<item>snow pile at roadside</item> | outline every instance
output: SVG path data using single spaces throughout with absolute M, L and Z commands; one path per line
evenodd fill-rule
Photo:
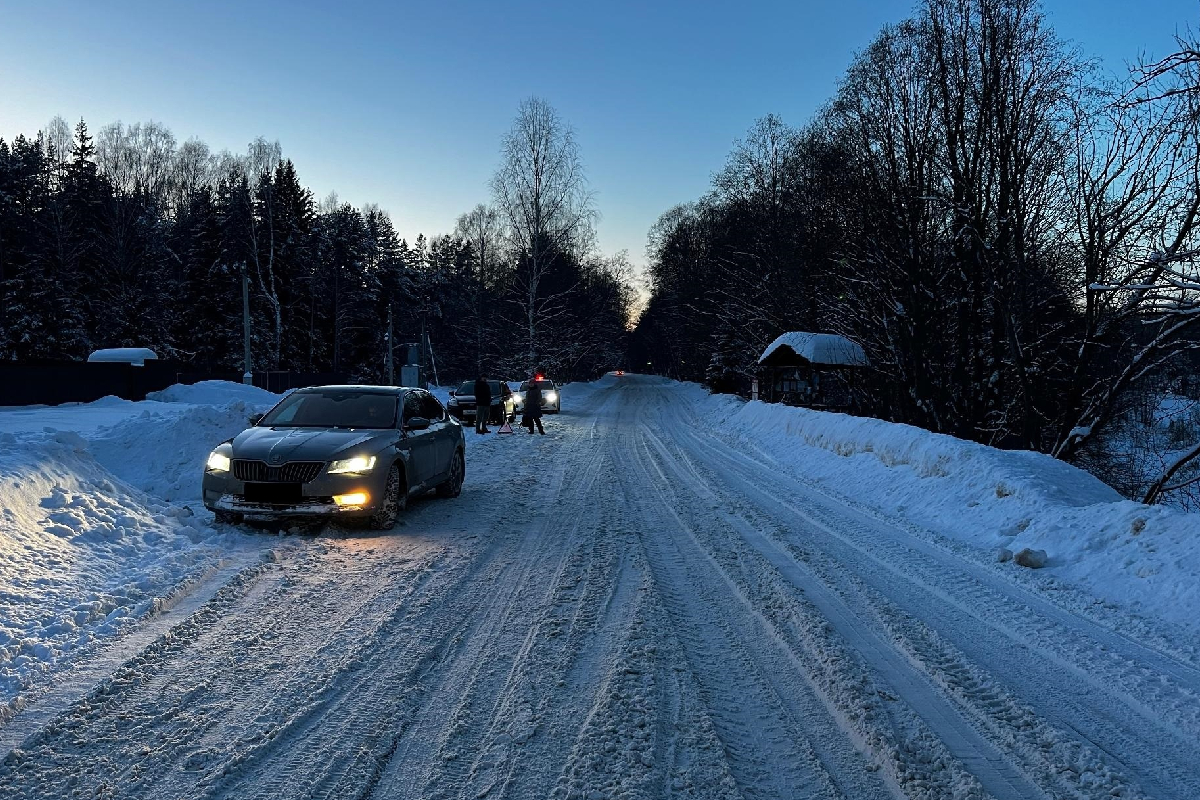
M 284 395 L 272 393 L 254 386 L 216 380 L 197 382 L 193 385 L 177 384 L 158 392 L 152 392 L 147 395 L 147 401 L 157 401 L 165 403 L 181 403 L 218 406 L 241 402 L 247 405 L 258 407 L 264 406 L 269 407 L 278 402 Z
M 245 428 L 247 416 L 273 404 L 279 397 L 248 387 L 214 382 L 196 387 L 173 387 L 140 404 L 108 398 L 84 406 L 0 409 L 0 441 L 0 724 L 9 713 L 20 692 L 66 657 L 152 611 L 184 585 L 209 571 L 231 554 L 265 546 L 237 533 L 214 529 L 198 502 L 180 505 L 179 500 L 198 501 L 202 464 L 212 446 Z M 79 432 L 65 429 L 78 421 Z
M 90 448 L 100 462 L 121 479 L 154 496 L 171 501 L 201 501 L 200 475 L 207 456 L 216 445 L 235 436 L 249 425 L 249 416 L 269 410 L 281 397 L 258 388 L 212 380 L 195 386 L 175 386 L 155 394 L 153 400 L 166 401 L 152 405 L 139 415 L 117 424 L 92 440 Z
M 827 490 L 979 549 L 981 559 L 998 560 L 1027 548 L 1047 552 L 1046 576 L 1079 586 L 1101 599 L 1147 615 L 1200 629 L 1200 517 L 1159 506 L 1147 506 L 1127 500 L 1088 473 L 1040 453 L 1001 450 L 912 427 L 873 419 L 713 396 L 700 399 L 701 407 L 720 420 L 718 428 L 734 435 Z M 1009 562 L 1004 569 L 1023 569 Z
M 72 432 L 60 432 L 35 438 L 0 433 L 0 587 L 0 721 L 5 714 L 4 707 L 31 678 L 48 671 L 60 657 L 118 630 L 125 622 L 144 615 L 188 577 L 198 574 L 217 558 L 218 534 L 192 517 L 186 508 L 156 501 L 119 482 L 93 458 L 84 439 Z
M 87 404 L 67 403 L 57 406 L 0 407 L 0 433 L 23 433 L 40 432 L 46 429 L 64 429 L 83 434 L 91 433 L 140 413 L 145 405 L 109 396 Z

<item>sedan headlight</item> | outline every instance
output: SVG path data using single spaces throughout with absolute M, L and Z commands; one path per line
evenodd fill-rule
M 557 393 L 553 391 L 547 391 L 544 396 L 545 401 L 551 403 L 556 402 L 557 398 Z
M 214 450 L 208 457 L 206 465 L 206 470 L 212 472 L 228 472 L 231 465 L 231 461 L 228 455 Z
M 373 468 L 377 460 L 375 456 L 367 457 L 360 456 L 342 460 L 336 460 L 331 462 L 328 469 L 328 474 L 360 474 L 370 472 Z
M 458 398 L 455 396 L 450 396 L 448 400 L 448 406 L 458 406 L 459 404 Z
M 513 393 L 513 397 L 516 402 L 524 402 L 524 395 L 521 393 Z

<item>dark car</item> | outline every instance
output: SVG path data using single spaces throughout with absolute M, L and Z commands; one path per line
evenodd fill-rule
M 363 520 L 374 529 L 391 529 L 410 495 L 436 488 L 440 496 L 455 497 L 461 492 L 465 470 L 463 430 L 430 393 L 422 389 L 376 386 L 324 386 L 296 390 L 239 435 L 219 445 L 210 455 L 203 475 L 203 501 L 220 522 L 239 522 L 246 518 L 320 517 Z
M 500 423 L 506 420 L 511 421 L 515 418 L 515 412 L 518 407 L 517 397 L 510 388 L 507 382 L 496 380 L 488 381 L 492 396 L 488 422 Z M 448 407 L 449 413 L 461 421 L 474 424 L 477 411 L 474 393 L 474 381 L 466 381 L 450 392 Z
M 538 376 L 535 380 L 541 394 L 541 408 L 544 413 L 558 413 L 561 409 L 561 401 L 559 387 L 551 380 Z M 526 381 L 521 384 L 519 393 L 520 403 L 519 408 L 523 410 L 525 397 L 535 381 Z

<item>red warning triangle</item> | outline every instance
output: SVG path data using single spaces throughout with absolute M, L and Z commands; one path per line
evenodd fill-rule
M 505 419 L 502 425 L 497 429 L 497 433 L 504 434 L 502 433 L 514 434 L 514 431 L 509 420 Z

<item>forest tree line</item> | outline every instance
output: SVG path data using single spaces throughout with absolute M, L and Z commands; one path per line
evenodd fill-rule
M 1151 391 L 1196 391 L 1200 312 L 1200 46 L 1184 37 L 1175 56 L 1134 68 L 1126 81 L 1114 83 L 1056 35 L 1033 0 L 925 0 L 909 20 L 885 28 L 851 64 L 836 93 L 808 125 L 794 129 L 774 115 L 758 120 L 732 151 L 706 196 L 665 212 L 652 230 L 648 248 L 652 297 L 631 340 L 631 361 L 654 371 L 719 387 L 747 387 L 762 348 L 785 330 L 843 333 L 863 346 L 871 363 L 863 401 L 869 413 L 993 445 L 1038 450 L 1091 467 L 1113 480 L 1129 414 Z M 1148 502 L 1196 480 L 1197 435 L 1156 466 L 1156 474 L 1130 479 Z
M 539 368 L 561 379 L 592 377 L 622 358 L 631 302 L 630 268 L 624 256 L 603 257 L 594 248 L 595 215 L 572 132 L 544 100 L 523 102 L 503 148 L 493 187 L 494 201 L 463 213 L 451 234 L 402 240 L 387 213 L 374 204 L 356 208 L 332 196 L 317 202 L 278 143 L 256 138 L 244 154 L 216 153 L 198 139 L 178 143 L 169 129 L 158 123 L 109 124 L 93 135 L 82 119 L 72 128 L 60 117 L 32 136 L 0 141 L 0 358 L 25 362 L 83 359 L 100 347 L 140 346 L 203 371 L 243 371 L 243 280 L 248 281 L 253 369 L 345 374 L 354 381 L 381 382 L 386 379 L 389 311 L 400 364 L 400 345 L 426 334 L 443 383 L 480 374 L 518 379 Z M 535 182 L 542 194 L 532 197 L 524 189 Z M 543 210 L 540 217 L 525 213 L 532 204 Z

